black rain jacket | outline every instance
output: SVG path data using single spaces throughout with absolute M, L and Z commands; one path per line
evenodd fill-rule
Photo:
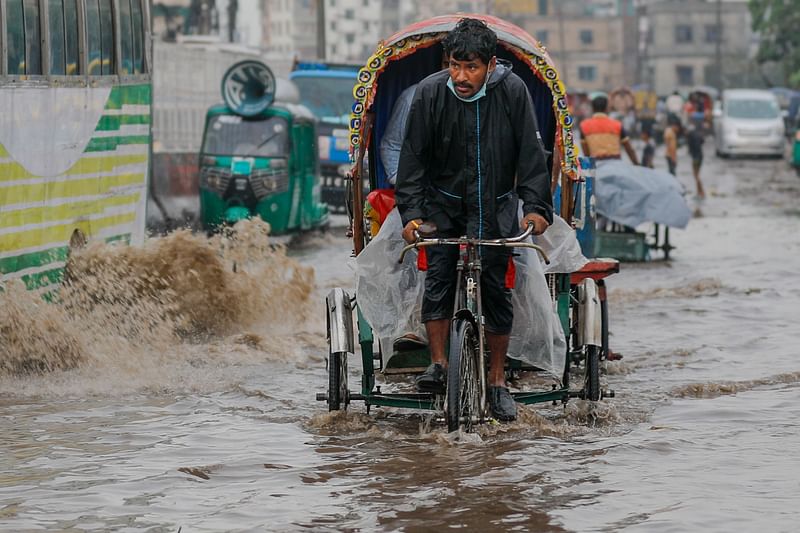
M 427 77 L 417 87 L 406 124 L 406 132 L 400 155 L 396 188 L 396 202 L 404 225 L 415 218 L 435 222 L 441 232 L 466 229 L 468 236 L 483 238 L 509 237 L 519 234 L 518 198 L 523 199 L 523 214 L 538 213 L 551 223 L 553 214 L 549 174 L 531 97 L 523 81 L 511 71 L 510 63 L 500 60 L 490 78 L 485 96 L 474 102 L 467 103 L 458 99 L 447 86 L 449 72 L 444 70 Z

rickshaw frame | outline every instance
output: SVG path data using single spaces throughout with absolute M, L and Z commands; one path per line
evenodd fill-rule
M 350 136 L 352 168 L 350 190 L 352 201 L 350 212 L 354 255 L 358 256 L 368 242 L 363 211 L 364 197 L 361 184 L 365 173 L 365 158 L 369 147 L 370 190 L 375 188 L 377 179 L 374 134 L 375 115 L 372 109 L 380 78 L 386 66 L 397 60 L 439 43 L 462 17 L 481 18 L 498 36 L 498 45 L 525 65 L 549 92 L 553 119 L 552 192 L 560 188 L 560 215 L 572 223 L 576 200 L 573 184 L 579 180 L 577 151 L 572 136 L 572 119 L 567 106 L 566 90 L 547 51 L 538 41 L 516 26 L 493 16 L 483 15 L 449 15 L 434 18 L 411 25 L 381 43 L 359 74 L 353 93 L 355 98 L 350 124 Z M 330 410 L 337 410 L 353 401 L 364 401 L 368 411 L 372 405 L 416 409 L 441 409 L 441 399 L 429 393 L 383 393 L 376 383 L 375 360 L 383 362 L 380 354 L 375 354 L 373 332 L 360 310 L 356 308 L 358 335 L 363 370 L 360 394 L 347 391 L 346 356 L 356 354 L 351 315 L 356 299 L 337 287 L 326 298 L 329 347 L 329 392 L 316 395 L 317 399 L 327 401 Z M 519 403 L 564 402 L 573 397 L 588 398 L 585 390 L 569 389 L 569 370 L 576 352 L 573 343 L 582 342 L 579 350 L 592 352 L 597 361 L 605 355 L 600 299 L 597 281 L 618 270 L 618 263 L 595 263 L 593 269 L 579 272 L 547 275 L 548 286 L 567 340 L 567 354 L 560 387 L 553 383 L 551 390 L 513 392 L 514 400 Z M 590 400 L 613 396 L 613 392 L 598 389 Z M 512 361 L 508 369 L 517 371 L 523 366 L 517 361 Z

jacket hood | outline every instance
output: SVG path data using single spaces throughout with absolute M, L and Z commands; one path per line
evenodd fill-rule
M 488 83 L 486 88 L 491 88 L 495 86 L 504 80 L 512 71 L 512 64 L 508 60 L 502 59 L 497 59 L 496 63 L 496 67 L 491 75 Z

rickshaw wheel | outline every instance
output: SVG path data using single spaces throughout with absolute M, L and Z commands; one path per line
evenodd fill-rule
M 339 411 L 343 406 L 345 411 L 349 403 L 347 377 L 347 354 L 342 352 L 337 352 L 330 354 L 328 369 L 329 376 L 328 395 L 328 405 L 329 411 Z
M 584 388 L 584 398 L 591 401 L 599 401 L 601 398 L 600 381 L 599 374 L 600 347 L 592 345 L 587 345 L 586 350 L 585 379 Z
M 461 427 L 466 431 L 471 430 L 474 421 L 480 417 L 481 408 L 480 401 L 480 390 L 478 366 L 478 340 L 474 326 L 470 321 L 463 319 L 455 319 L 451 327 L 447 380 L 446 417 L 449 431 L 456 431 Z

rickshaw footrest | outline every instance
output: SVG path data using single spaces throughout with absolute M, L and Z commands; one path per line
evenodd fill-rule
M 349 393 L 347 397 L 349 401 L 365 401 L 366 399 L 365 395 L 354 393 Z M 328 395 L 325 391 L 321 393 L 316 393 L 316 401 L 328 401 Z

